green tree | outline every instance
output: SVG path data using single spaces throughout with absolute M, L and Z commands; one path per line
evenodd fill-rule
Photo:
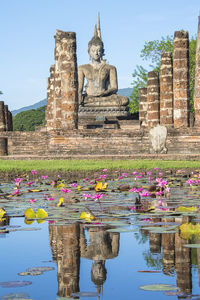
M 173 36 L 168 36 L 166 37 L 162 37 L 161 40 L 157 40 L 145 42 L 145 44 L 142 50 L 140 55 L 145 61 L 149 61 L 150 63 L 149 67 L 153 70 L 160 71 L 161 56 L 162 52 L 169 51 L 173 53 Z M 147 86 L 147 71 L 141 66 L 137 66 L 132 75 L 134 79 L 133 84 L 132 82 L 133 87 L 133 91 L 131 96 L 131 100 L 129 105 L 130 113 L 134 113 L 139 111 L 139 89 Z M 196 38 L 192 37 L 189 43 L 189 79 L 190 101 L 190 108 L 193 112 L 193 95 L 194 91 L 195 71 L 195 66 L 196 44 Z
M 39 108 L 35 110 L 35 109 L 30 110 L 21 112 L 17 114 L 17 115 L 13 117 L 13 130 L 16 131 L 34 131 L 36 126 L 45 125 L 45 110 L 46 106 L 43 106 Z
M 0 95 L 3 94 L 2 90 L 1 92 L 0 90 Z

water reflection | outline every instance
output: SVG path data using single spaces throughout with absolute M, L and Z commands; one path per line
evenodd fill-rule
M 173 275 L 176 271 L 176 277 L 177 287 L 184 293 L 192 293 L 192 274 L 191 270 L 192 266 L 192 253 L 191 248 L 184 247 L 185 244 L 189 244 L 191 241 L 181 238 L 179 232 L 175 233 L 161 233 L 163 234 L 155 233 L 149 233 L 149 243 L 150 253 L 148 256 L 144 256 L 149 265 L 150 255 L 153 261 L 153 257 L 151 254 L 161 254 L 162 262 L 162 270 L 165 275 Z M 167 223 L 175 222 L 180 224 L 190 222 L 190 217 L 184 216 L 185 217 L 169 218 L 156 218 L 151 221 L 154 223 L 161 222 Z M 155 261 L 151 262 L 151 267 L 158 267 Z M 197 249 L 198 254 L 200 249 Z M 197 262 L 200 263 L 200 261 Z
M 65 226 L 49 226 L 49 239 L 52 251 L 53 260 L 57 262 L 57 269 L 58 291 L 58 296 L 63 297 L 71 296 L 72 292 L 73 293 L 79 292 L 79 285 L 80 263 L 80 225 L 76 223 L 71 225 Z
M 104 283 L 106 280 L 107 272 L 105 264 L 107 259 L 115 258 L 119 252 L 119 233 L 109 233 L 104 229 L 96 227 L 87 229 L 81 224 L 76 223 L 71 225 L 63 226 L 59 226 L 49 225 L 49 239 L 52 252 L 53 260 L 57 262 L 58 297 L 68 297 L 75 293 L 79 292 L 80 257 L 92 260 L 93 261 L 91 269 L 91 279 L 96 286 L 97 290 L 97 293 L 100 293 Z M 86 238 L 87 234 L 89 238 Z

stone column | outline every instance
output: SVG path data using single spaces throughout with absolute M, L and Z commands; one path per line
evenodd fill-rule
M 78 81 L 77 70 L 76 47 L 76 34 L 73 32 L 65 32 L 57 30 L 55 38 L 55 100 L 54 98 L 56 109 L 56 129 L 73 129 L 77 128 L 78 124 Z
M 53 130 L 55 125 L 56 115 L 56 108 L 54 99 L 55 89 L 54 82 L 55 84 L 55 67 L 54 65 L 50 67 L 50 76 L 47 80 L 47 101 L 46 114 L 45 118 L 46 120 L 46 124 L 47 130 Z
M 147 125 L 147 88 L 140 88 L 139 91 L 139 117 L 140 125 L 146 127 Z
M 172 53 L 170 52 L 163 52 L 161 56 L 160 78 L 160 125 L 163 125 L 168 127 L 172 127 L 173 125 L 173 78 L 172 57 Z
M 195 79 L 194 96 L 194 100 L 195 118 L 195 126 L 200 126 L 200 16 L 197 18 L 199 19 L 198 28 L 197 38 L 196 55 L 195 73 Z
M 13 123 L 12 114 L 8 109 L 8 131 L 13 131 Z
M 148 128 L 154 127 L 155 126 L 159 124 L 160 114 L 160 108 L 159 89 L 159 75 L 157 71 L 152 71 L 148 73 L 148 77 L 147 96 L 147 108 L 148 114 L 147 112 L 148 124 Z
M 4 109 L 5 123 L 5 131 L 8 131 L 8 117 L 9 119 L 8 114 L 8 105 L 4 105 Z
M 5 131 L 6 127 L 5 122 L 5 117 L 4 106 L 4 102 L 2 101 L 0 101 L 0 133 L 4 131 Z M 0 137 L 0 156 L 2 155 L 6 155 L 7 153 L 7 139 L 5 138 Z
M 174 35 L 174 39 L 173 62 L 173 82 L 174 104 L 174 128 L 184 127 L 188 127 L 189 111 L 189 37 L 188 32 L 182 31 L 176 31 Z

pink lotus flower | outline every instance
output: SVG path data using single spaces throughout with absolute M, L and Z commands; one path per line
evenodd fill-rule
M 133 206 L 128 208 L 131 209 L 129 210 L 135 211 L 136 209 L 137 208 Z
M 92 195 L 90 194 L 84 194 L 86 193 L 82 194 L 82 196 L 86 199 L 84 200 L 89 200 L 87 199 L 92 198 Z
M 60 176 L 58 173 L 57 178 L 61 178 L 61 174 Z
M 116 169 L 115 173 L 119 173 L 118 169 L 117 171 Z
M 65 193 L 70 193 L 72 191 L 66 188 L 63 188 L 59 190 Z
M 38 174 L 37 173 L 37 171 L 35 170 L 31 170 L 31 173 L 34 175 Z
M 118 180 L 123 179 L 123 176 L 120 176 L 119 175 Z
M 23 181 L 23 178 L 17 178 L 13 180 L 15 181 L 14 182 L 19 184 L 20 183 Z
M 133 175 L 135 175 L 139 172 L 133 171 L 135 172 L 132 172 Z
M 154 179 L 152 177 L 148 177 L 148 181 L 150 182 Z
M 19 191 L 20 193 L 19 189 L 16 189 L 13 193 L 13 195 L 19 195 Z
M 100 199 L 104 196 L 106 196 L 104 194 L 100 193 L 96 194 L 91 197 L 96 201 Z
M 138 193 L 143 192 L 141 191 L 145 188 L 140 187 L 142 188 L 133 188 L 128 191 L 130 192 L 134 192 Z
M 103 169 L 103 172 L 107 172 L 107 169 Z
M 154 194 L 158 195 L 156 196 L 160 196 L 164 193 L 162 191 L 158 191 Z
M 33 181 L 29 181 L 31 182 L 27 182 L 26 185 L 30 186 L 35 182 Z
M 151 193 L 147 191 L 145 191 L 143 192 L 138 194 L 142 197 L 147 197 L 151 195 Z
M 159 176 L 162 176 L 164 174 L 161 172 L 160 171 Z
M 84 178 L 83 181 L 88 181 L 90 179 L 88 178 Z
M 149 171 L 150 172 L 146 172 L 147 175 L 151 175 L 153 173 Z
M 78 187 L 78 184 L 77 183 L 73 183 L 69 185 L 72 187 Z
M 123 177 L 127 177 L 128 174 L 126 173 L 122 173 L 122 174 Z
M 166 187 L 165 190 L 167 193 L 170 193 L 170 187 Z
M 94 182 L 92 181 L 90 181 L 89 184 L 94 184 Z
M 154 170 L 158 170 L 159 168 L 158 167 L 154 167 Z
M 146 174 L 143 172 L 138 173 L 141 175 L 142 175 Z
M 40 177 L 45 180 L 46 179 L 49 177 L 47 175 L 44 175 Z
M 102 180 L 106 179 L 107 175 L 101 174 L 103 175 L 100 175 L 99 179 L 103 179 Z
M 142 177 L 143 176 L 138 176 L 140 175 L 136 176 L 136 179 L 141 179 Z
M 186 182 L 186 184 L 189 184 L 191 186 L 195 183 L 194 180 L 188 179 Z
M 37 201 L 34 199 L 30 199 L 29 202 L 31 203 L 35 203 Z
M 55 199 L 56 198 L 50 197 L 45 198 L 49 201 L 51 201 Z

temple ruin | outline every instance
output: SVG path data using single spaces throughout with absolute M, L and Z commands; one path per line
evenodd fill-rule
M 50 68 L 50 75 L 47 81 L 47 93 L 46 126 L 38 129 L 34 132 L 12 132 L 12 116 L 7 107 L 1 100 L 0 105 L 0 155 L 39 156 L 43 157 L 48 156 L 54 157 L 87 156 L 92 155 L 108 157 L 119 155 L 132 156 L 137 155 L 166 153 L 175 155 L 186 154 L 198 155 L 200 151 L 200 49 L 200 16 L 199 19 L 196 54 L 196 65 L 194 99 L 195 114 L 190 113 L 189 96 L 189 34 L 185 31 L 176 31 L 174 35 L 173 53 L 167 52 L 162 53 L 160 75 L 155 71 L 148 72 L 147 88 L 140 89 L 139 116 L 139 121 L 132 119 L 128 112 L 128 98 L 117 95 L 117 73 L 115 67 L 107 64 L 103 58 L 104 48 L 100 28 L 100 22 L 95 28 L 94 35 L 88 45 L 88 50 L 91 60 L 89 64 L 77 66 L 76 47 L 76 33 L 56 30 L 55 41 L 55 62 Z M 84 90 L 84 79 L 88 80 Z

